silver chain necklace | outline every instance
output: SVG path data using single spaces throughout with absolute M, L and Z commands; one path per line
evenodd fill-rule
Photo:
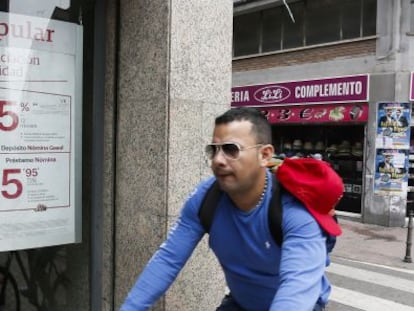
M 266 173 L 266 176 L 264 188 L 260 196 L 260 198 L 254 209 L 258 208 L 262 203 L 264 199 L 264 195 L 265 196 L 268 185 L 268 176 Z

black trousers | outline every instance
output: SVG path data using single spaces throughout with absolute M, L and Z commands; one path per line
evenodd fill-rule
M 215 310 L 217 311 L 247 311 L 238 305 L 237 303 L 230 294 L 228 295 L 226 295 L 223 299 L 220 306 Z M 325 310 L 324 306 L 322 306 L 318 304 L 316 304 L 313 310 L 314 311 L 321 311 Z

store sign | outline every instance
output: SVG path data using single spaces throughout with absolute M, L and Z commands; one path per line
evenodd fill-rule
M 255 107 L 274 106 L 292 104 L 327 103 L 368 102 L 368 89 L 369 75 L 357 75 L 355 76 L 350 76 L 320 79 L 267 84 L 232 87 L 232 101 L 231 106 L 234 107 L 246 106 Z
M 410 85 L 410 94 L 409 99 L 410 101 L 414 101 L 414 72 L 411 72 Z
M 0 12 L 0 202 L 0 251 L 31 248 L 79 242 L 81 235 L 81 171 L 82 67 L 83 31 L 82 26 L 54 20 Z
M 288 106 L 274 107 L 266 109 L 265 108 L 261 109 L 268 119 L 271 124 L 276 124 L 308 123 L 345 122 L 366 122 L 368 119 L 368 103 L 355 103 L 353 104 L 340 104 L 342 105 L 334 104 L 315 105 L 297 106 Z

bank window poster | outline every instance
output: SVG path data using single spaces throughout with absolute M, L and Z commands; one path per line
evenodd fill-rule
M 411 106 L 411 103 L 378 103 L 377 125 L 376 146 L 378 148 L 403 149 L 409 149 L 410 143 Z
M 409 164 L 408 157 L 409 150 L 393 149 L 377 149 L 376 159 L 375 163 L 376 167 L 375 174 L 374 193 L 384 195 L 402 195 L 406 192 L 408 184 L 408 166 Z
M 81 232 L 81 169 L 82 105 L 81 101 L 82 87 L 82 65 L 83 33 L 82 26 L 50 19 L 0 12 L 0 186 L 0 251 L 23 249 L 80 242 Z

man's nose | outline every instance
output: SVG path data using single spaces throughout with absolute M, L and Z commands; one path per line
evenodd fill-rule
M 222 149 L 223 148 L 219 148 L 216 152 L 213 157 L 212 162 L 217 163 L 222 163 L 226 162 L 226 158 Z

